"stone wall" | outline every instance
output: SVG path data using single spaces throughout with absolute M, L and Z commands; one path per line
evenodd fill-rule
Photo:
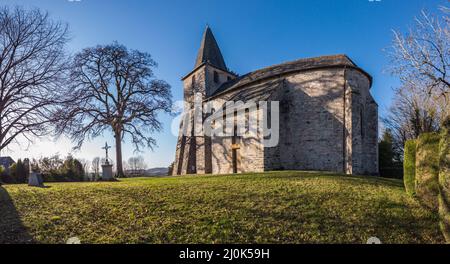
M 345 69 L 346 89 L 346 97 L 348 98 L 346 106 L 346 110 L 347 143 L 347 173 L 352 174 L 378 174 L 378 121 L 377 106 L 370 94 L 369 90 L 370 86 L 370 81 L 364 74 L 354 69 Z
M 239 149 L 235 150 L 238 173 L 249 172 L 261 172 L 265 170 L 264 165 L 264 149 L 260 133 L 247 133 L 243 135 L 235 138 L 235 142 L 233 142 L 233 137 L 212 137 L 212 173 L 216 174 L 233 173 L 233 152 L 232 143 L 239 145 Z M 212 100 L 215 110 L 223 109 L 224 101 L 231 101 L 235 102 L 240 101 L 245 104 L 249 100 L 253 100 L 257 102 L 261 100 L 266 99 L 256 95 L 254 93 L 250 96 L 241 90 L 228 93 L 220 98 Z M 236 116 L 229 114 L 231 120 L 224 125 L 226 129 L 233 125 L 234 122 L 242 124 L 245 123 L 247 128 L 248 120 L 253 119 L 258 121 L 262 120 L 262 109 L 254 108 L 242 112 L 239 116 L 236 111 Z M 259 85 L 250 88 L 253 92 L 266 91 L 267 86 L 263 85 Z M 216 124 L 215 128 L 220 129 L 224 122 L 220 119 Z M 261 94 L 267 96 L 266 92 Z
M 272 164 L 267 168 L 291 170 L 315 170 L 342 171 L 343 165 L 343 153 L 342 149 L 343 141 L 343 69 L 328 69 L 303 72 L 286 76 L 284 82 L 283 91 L 278 98 L 280 102 L 280 142 L 278 148 L 275 152 L 275 160 L 279 160 L 279 164 Z
M 369 95 L 366 101 L 365 121 L 364 122 L 366 130 L 366 136 L 364 141 L 363 154 L 364 168 L 362 174 L 367 175 L 379 175 L 378 137 L 379 130 L 378 125 L 378 105 L 370 94 Z
M 358 71 L 338 68 L 302 72 L 279 77 L 233 91 L 221 96 L 219 100 L 276 100 L 280 102 L 280 142 L 276 147 L 264 148 L 262 144 L 261 135 L 239 138 L 241 147 L 238 151 L 240 162 L 239 172 L 244 172 L 270 170 L 318 170 L 342 172 L 360 174 L 377 174 L 378 170 L 377 153 L 377 107 L 369 92 L 370 83 L 367 77 Z M 232 173 L 232 138 L 213 138 L 212 154 L 213 173 Z M 251 115 L 256 115 L 261 123 L 263 113 L 260 108 L 258 114 L 252 112 Z
M 184 109 L 185 112 L 191 112 L 191 117 L 187 120 L 182 120 L 180 127 L 177 146 L 173 173 L 174 175 L 183 174 L 190 174 L 197 173 L 197 166 L 199 171 L 204 173 L 205 169 L 204 144 L 200 144 L 205 140 L 201 138 L 199 139 L 194 137 L 194 119 L 192 115 L 192 109 L 194 105 L 194 95 L 198 93 L 202 94 L 204 99 L 206 91 L 207 67 L 204 65 L 188 76 L 183 79 L 183 91 L 185 104 Z M 183 130 L 190 132 L 183 135 Z
M 212 166 L 212 139 L 202 136 L 194 136 L 193 129 L 195 129 L 194 119 L 192 115 L 188 123 L 179 125 L 180 129 L 177 146 L 173 174 L 198 174 L 211 173 L 213 169 Z M 183 79 L 183 89 L 185 104 L 185 112 L 191 111 L 194 105 L 194 97 L 197 93 L 201 94 L 201 102 L 210 95 L 222 84 L 235 77 L 234 75 L 207 64 L 204 64 Z M 181 134 L 184 125 L 184 129 L 193 132 L 185 136 Z M 215 73 L 217 76 L 216 80 L 214 77 Z M 206 118 L 205 114 L 203 117 Z

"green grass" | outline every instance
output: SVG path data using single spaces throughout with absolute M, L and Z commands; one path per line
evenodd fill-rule
M 416 153 L 415 184 L 415 191 L 418 198 L 423 204 L 434 210 L 438 211 L 439 183 L 439 146 L 440 136 L 436 133 L 423 133 L 417 138 Z
M 447 242 L 450 243 L 450 116 L 444 123 L 442 127 L 441 137 L 439 147 L 439 158 L 440 156 L 439 165 L 439 185 L 440 189 L 439 194 L 439 211 L 441 218 L 441 230 Z
M 125 179 L 118 182 L 76 183 L 50 183 L 48 188 L 34 188 L 23 185 L 7 185 L 0 188 L 0 242 L 64 243 L 68 238 L 76 236 L 84 243 L 365 243 L 369 237 L 376 236 L 384 243 L 442 243 L 443 239 L 439 229 L 439 220 L 436 214 L 424 208 L 415 200 L 407 195 L 400 180 L 371 177 L 357 177 L 322 173 L 285 171 L 279 172 L 217 176 L 195 176 Z
M 407 140 L 405 144 L 404 151 L 404 163 L 403 161 L 404 169 L 404 176 L 403 174 L 404 185 L 407 193 L 412 196 L 415 196 L 415 167 L 416 159 L 415 161 L 416 151 L 416 140 Z

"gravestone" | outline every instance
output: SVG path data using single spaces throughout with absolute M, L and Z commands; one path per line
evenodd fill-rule
M 43 179 L 40 173 L 35 172 L 31 172 L 30 176 L 29 177 L 28 185 L 30 186 L 39 187 L 44 187 L 43 180 Z

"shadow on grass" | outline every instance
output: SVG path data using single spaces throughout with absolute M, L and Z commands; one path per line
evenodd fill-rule
M 270 219 L 268 229 L 281 230 L 296 230 L 298 233 L 288 233 L 277 240 L 263 241 L 270 243 L 363 243 L 371 236 L 375 236 L 388 243 L 429 243 L 429 236 L 434 236 L 439 243 L 445 242 L 439 232 L 434 231 L 439 229 L 432 226 L 437 224 L 437 220 L 431 216 L 418 217 L 413 215 L 407 205 L 387 199 L 382 199 L 361 201 L 361 205 L 357 206 L 353 215 L 350 214 L 351 208 L 347 208 L 347 211 L 343 210 L 343 214 L 338 213 L 325 205 L 326 200 L 317 199 L 310 193 L 298 196 L 297 199 L 313 206 L 304 207 L 299 203 L 292 206 L 292 210 L 272 211 L 266 208 L 255 206 L 249 207 L 242 203 L 230 203 L 226 205 L 231 211 L 244 212 L 246 218 L 258 218 L 259 229 L 252 231 L 257 232 L 264 229 L 264 219 Z M 345 195 L 335 191 L 331 196 L 343 204 L 348 201 Z M 372 210 L 364 210 L 362 208 L 372 206 Z M 251 234 L 248 242 L 254 242 Z M 425 233 L 417 231 L 429 229 Z M 392 240 L 399 237 L 400 241 Z M 277 203 L 283 203 L 282 199 Z M 394 210 L 397 214 L 391 214 Z
M 0 186 L 0 244 L 16 244 L 35 243 L 32 237 L 28 232 L 26 227 L 23 224 L 18 213 L 10 196 L 4 188 Z
M 378 176 L 369 176 L 349 175 L 332 172 L 320 171 L 270 171 L 260 175 L 267 179 L 278 179 L 282 178 L 294 180 L 310 178 L 316 178 L 320 177 L 323 178 L 327 177 L 332 179 L 338 177 L 340 181 L 348 181 L 360 184 L 377 185 L 381 184 L 388 185 L 394 187 L 399 187 L 404 188 L 403 181 L 397 179 L 385 178 Z

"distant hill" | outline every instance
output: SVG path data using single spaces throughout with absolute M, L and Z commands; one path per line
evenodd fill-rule
M 126 173 L 127 177 L 142 177 L 161 176 L 167 176 L 168 172 L 168 168 L 162 167 L 157 167 L 159 168 L 154 168 L 143 170 L 125 170 L 125 175 Z

